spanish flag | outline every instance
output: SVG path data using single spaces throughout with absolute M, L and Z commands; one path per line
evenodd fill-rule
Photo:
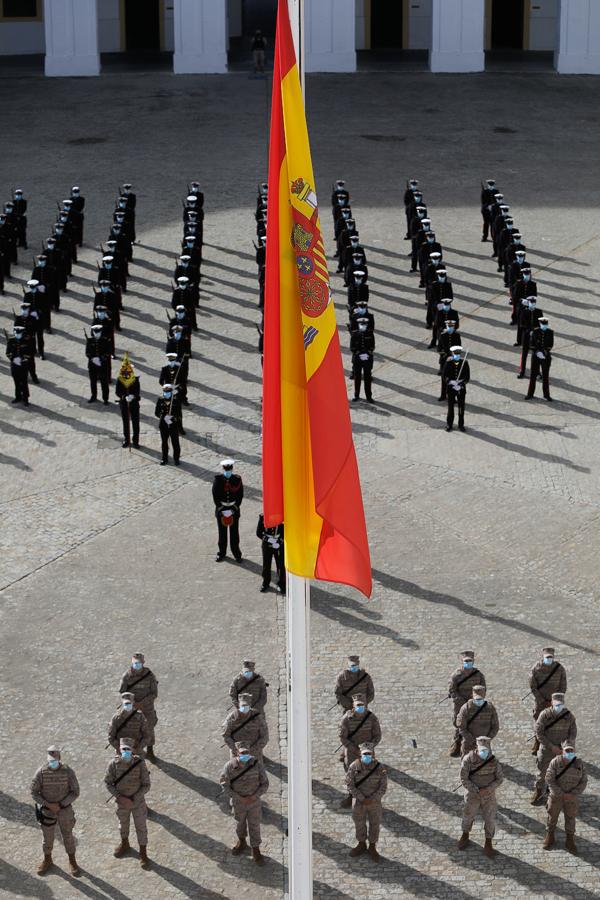
M 279 0 L 272 101 L 268 192 L 263 381 L 263 482 L 265 526 L 285 523 L 285 556 L 287 569 L 298 576 L 352 585 L 369 597 L 371 593 L 371 564 L 338 335 L 319 216 L 304 107 L 286 0 Z

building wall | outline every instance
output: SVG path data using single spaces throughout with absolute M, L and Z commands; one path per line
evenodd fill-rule
M 7 54 L 14 55 L 41 54 L 45 53 L 44 21 L 34 21 L 32 22 L 0 22 L 0 55 Z
M 529 30 L 529 50 L 555 50 L 558 43 L 559 13 L 559 0 L 531 0 L 531 8 Z

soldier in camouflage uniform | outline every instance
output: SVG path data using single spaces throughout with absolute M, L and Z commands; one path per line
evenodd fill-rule
M 141 755 L 145 746 L 149 743 L 150 730 L 144 713 L 140 710 L 134 708 L 135 694 L 131 692 L 125 692 L 121 694 L 122 707 L 112 718 L 109 725 L 108 736 L 109 745 L 113 746 L 116 751 L 120 750 L 120 739 L 125 737 L 130 738 L 134 741 L 134 749 L 136 754 Z
M 574 840 L 579 799 L 587 785 L 587 776 L 584 764 L 576 755 L 575 741 L 566 739 L 562 744 L 562 756 L 555 756 L 549 765 L 546 774 L 546 780 L 550 793 L 547 806 L 548 813 L 546 834 L 543 846 L 547 851 L 555 844 L 555 830 L 561 810 L 564 816 L 566 838 L 565 849 L 575 855 L 579 855 Z
M 264 714 L 259 710 L 252 707 L 252 694 L 244 692 L 238 695 L 238 707 L 229 713 L 223 725 L 223 738 L 231 753 L 231 758 L 236 757 L 236 742 L 243 741 L 250 751 L 252 755 L 262 763 L 263 759 L 263 751 L 269 739 L 268 728 Z
M 476 738 L 480 736 L 487 736 L 493 741 L 499 731 L 499 722 L 497 712 L 494 705 L 486 699 L 486 688 L 476 684 L 473 688 L 473 698 L 467 701 L 461 708 L 456 719 L 457 726 L 461 737 L 461 754 L 463 758 L 467 753 L 476 748 Z
M 152 671 L 145 666 L 145 658 L 143 653 L 139 652 L 133 654 L 131 666 L 122 676 L 118 693 L 132 693 L 134 697 L 134 710 L 140 710 L 144 714 L 148 727 L 148 735 L 146 751 L 146 758 L 153 763 L 157 760 L 154 753 L 155 735 L 155 727 L 158 720 L 155 710 L 155 701 L 158 695 L 158 682 Z
M 454 671 L 450 678 L 448 689 L 448 696 L 453 702 L 453 724 L 455 728 L 454 739 L 449 751 L 450 757 L 459 757 L 461 748 L 461 739 L 456 720 L 461 708 L 472 696 L 472 689 L 475 684 L 486 687 L 485 677 L 474 665 L 474 652 L 469 650 L 462 653 L 462 666 Z
M 231 852 L 236 856 L 242 854 L 247 847 L 246 838 L 248 833 L 253 858 L 257 865 L 264 865 L 264 858 L 260 852 L 261 836 L 260 830 L 262 807 L 261 796 L 267 791 L 269 783 L 266 771 L 261 760 L 253 755 L 247 741 L 237 741 L 235 745 L 235 754 L 225 766 L 220 777 L 220 783 L 228 797 L 237 824 L 236 829 L 238 840 Z
M 542 650 L 542 660 L 534 665 L 530 673 L 529 684 L 534 700 L 533 718 L 535 723 L 542 711 L 551 706 L 551 697 L 553 693 L 565 693 L 567 689 L 567 674 L 562 664 L 556 661 L 554 648 L 547 647 Z M 536 737 L 531 753 L 537 755 L 539 744 Z
M 242 664 L 242 670 L 233 681 L 229 690 L 229 695 L 234 706 L 238 707 L 238 698 L 241 692 L 249 694 L 252 698 L 250 704 L 252 708 L 264 713 L 264 709 L 267 701 L 267 684 L 262 675 L 255 672 L 255 661 L 244 660 Z
M 575 717 L 564 705 L 564 693 L 552 693 L 550 707 L 543 710 L 537 720 L 535 726 L 535 734 L 540 745 L 537 755 L 537 769 L 535 789 L 530 798 L 530 802 L 533 806 L 545 797 L 546 789 L 546 772 L 550 763 L 554 757 L 562 755 L 562 741 L 574 741 L 577 735 L 577 727 Z
M 342 670 L 336 678 L 335 693 L 337 704 L 347 711 L 353 708 L 352 695 L 358 691 L 365 695 L 368 704 L 374 700 L 374 686 L 371 676 L 360 665 L 359 655 L 350 655 L 348 659 L 347 668 Z
M 144 760 L 134 753 L 135 741 L 125 736 L 119 741 L 120 751 L 108 766 L 104 782 L 110 794 L 116 798 L 116 812 L 119 823 L 121 840 L 114 852 L 116 859 L 124 856 L 130 849 L 129 837 L 131 816 L 133 819 L 139 846 L 140 864 L 143 869 L 151 868 L 147 853 L 147 817 L 148 813 L 144 796 L 150 790 L 150 776 Z
M 39 808 L 36 812 L 42 828 L 44 858 L 37 870 L 37 875 L 44 875 L 53 865 L 52 852 L 56 827 L 58 824 L 69 861 L 71 875 L 78 876 L 80 872 L 75 853 L 76 845 L 73 830 L 76 821 L 72 804 L 79 796 L 80 790 L 76 775 L 70 767 L 61 762 L 61 749 L 53 745 L 47 749 L 47 762 L 37 770 L 31 785 L 32 798 Z
M 503 780 L 503 773 L 501 765 L 492 753 L 490 737 L 481 736 L 476 738 L 476 748 L 465 755 L 461 763 L 460 778 L 465 791 L 465 801 L 462 820 L 462 834 L 458 844 L 459 850 L 465 850 L 470 842 L 470 832 L 477 813 L 481 812 L 484 822 L 484 831 L 485 839 L 484 852 L 490 859 L 495 856 L 492 841 L 494 836 L 497 806 L 496 797 L 496 790 Z
M 374 746 L 372 742 L 362 742 L 360 746 L 360 758 L 351 763 L 346 774 L 346 786 L 353 799 L 352 817 L 355 824 L 357 844 L 350 853 L 351 857 L 361 856 L 367 849 L 368 838 L 368 854 L 379 863 L 381 859 L 376 847 L 379 837 L 382 818 L 382 799 L 387 789 L 387 770 L 375 759 Z
M 361 758 L 360 744 L 367 742 L 375 746 L 381 741 L 381 728 L 377 717 L 368 707 L 365 694 L 355 694 L 352 698 L 353 708 L 345 713 L 340 721 L 339 736 L 344 749 L 340 759 L 343 763 L 346 773 L 352 763 Z M 349 792 L 347 796 L 341 803 L 341 808 L 349 808 L 352 804 L 352 796 Z

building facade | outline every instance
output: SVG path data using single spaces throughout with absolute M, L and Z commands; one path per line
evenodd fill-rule
M 431 71 L 482 71 L 485 66 L 485 51 L 503 49 L 553 52 L 557 72 L 600 74 L 600 0 L 305 0 L 305 43 L 307 71 L 355 71 L 358 51 L 427 50 Z M 96 75 L 100 73 L 100 54 L 133 51 L 172 51 L 174 73 L 226 72 L 231 49 L 248 43 L 253 30 L 260 26 L 268 37 L 272 37 L 276 0 L 0 0 L 0 54 L 44 54 L 47 75 Z

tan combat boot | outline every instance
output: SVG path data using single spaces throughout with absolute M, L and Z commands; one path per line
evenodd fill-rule
M 141 868 L 145 870 L 150 869 L 151 865 L 150 861 L 147 855 L 147 845 L 139 845 L 139 852 L 140 864 Z
M 535 737 L 533 746 L 530 754 L 536 756 L 540 747 L 539 741 Z
M 569 833 L 566 837 L 565 848 L 567 851 L 574 855 L 579 855 L 577 848 L 575 844 L 574 835 Z
M 38 875 L 44 875 L 52 867 L 53 863 L 52 857 L 51 853 L 44 853 L 44 858 L 38 867 L 37 872 Z
M 359 856 L 366 852 L 367 848 L 366 842 L 360 840 L 354 848 L 350 851 L 349 856 L 354 858 Z
M 530 796 L 530 804 L 535 805 L 539 803 L 544 797 L 544 793 L 539 791 L 535 789 Z
M 237 856 L 244 852 L 247 848 L 246 838 L 240 838 L 235 846 L 231 850 L 232 855 Z
M 121 838 L 121 843 L 114 849 L 113 855 L 117 858 L 121 858 L 130 850 L 130 846 L 128 838 Z
M 449 749 L 448 753 L 450 757 L 456 758 L 460 756 L 461 742 L 460 738 L 456 738 Z
M 492 840 L 491 838 L 486 838 L 484 845 L 484 853 L 488 858 L 492 859 L 496 856 L 496 852 L 493 847 Z
M 254 862 L 259 866 L 265 866 L 265 860 L 259 848 L 256 847 L 252 849 L 252 854 Z
M 470 843 L 469 832 L 463 832 L 459 840 L 457 845 L 459 850 L 465 850 Z
M 376 848 L 376 843 L 369 843 L 368 849 L 368 853 L 372 859 L 376 862 L 381 862 L 381 857 Z
M 154 752 L 154 748 L 152 744 L 146 748 L 146 759 L 153 763 L 156 763 L 157 759 Z
M 77 862 L 75 853 L 68 854 L 70 871 L 73 876 L 79 876 L 81 873 L 80 867 L 79 867 Z

